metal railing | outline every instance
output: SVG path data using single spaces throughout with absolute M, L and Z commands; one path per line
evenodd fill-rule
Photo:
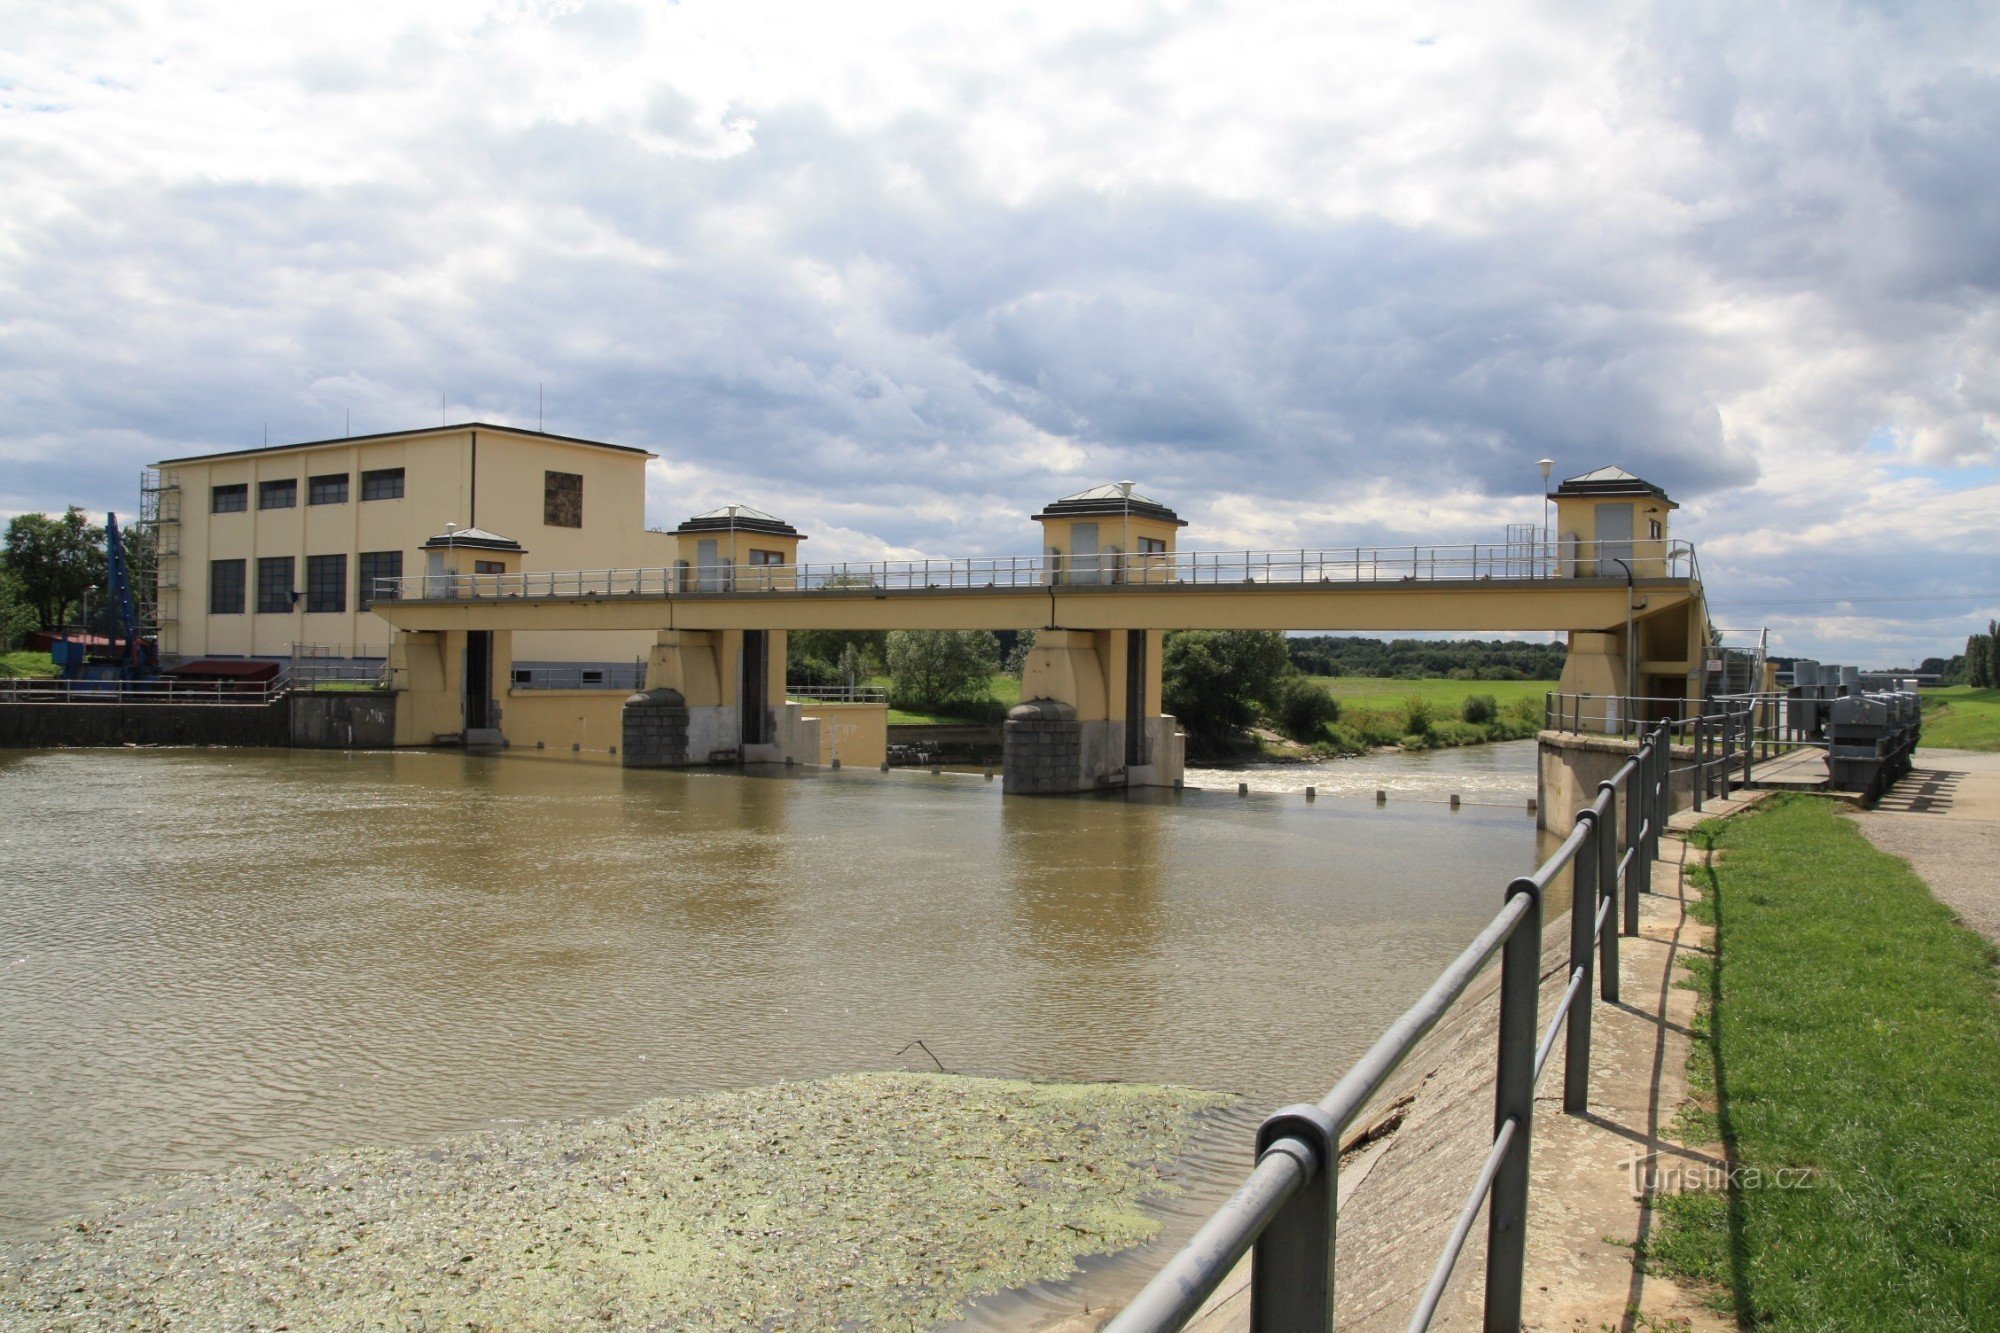
M 1551 693 L 1545 697 L 1544 729 L 1564 734 L 1630 736 L 1645 728 L 1665 727 L 1672 744 L 1680 746 L 1687 761 L 1671 771 L 1691 776 L 1693 808 L 1700 811 L 1709 798 L 1728 799 L 1735 790 L 1752 784 L 1754 765 L 1801 751 L 1827 752 L 1828 743 L 1816 728 L 1819 711 L 1808 711 L 1801 700 L 1783 691 L 1717 696 L 1705 701 L 1669 696 L 1630 696 Z
M 295 687 L 288 674 L 283 673 L 267 682 L 230 679 L 163 679 L 141 680 L 97 679 L 68 680 L 57 678 L 0 679 L 0 703 L 64 705 L 139 704 L 263 707 L 288 694 Z
M 786 689 L 787 697 L 797 701 L 823 703 L 888 703 L 888 691 L 886 687 L 873 685 L 837 686 L 809 685 L 788 685 Z
M 504 598 L 561 599 L 627 596 L 678 597 L 727 596 L 772 592 L 867 596 L 882 592 L 1116 588 L 1120 587 L 1290 585 L 1627 579 L 1687 579 L 1700 580 L 1694 548 L 1684 541 L 1635 541 L 1622 543 L 1482 544 L 1151 553 L 1061 554 L 756 566 L 716 565 L 485 574 L 420 574 L 376 581 L 372 600 L 457 601 Z
M 1408 1327 L 1428 1328 L 1482 1208 L 1488 1213 L 1485 1328 L 1518 1329 L 1521 1323 L 1534 1091 L 1560 1036 L 1565 1037 L 1563 1108 L 1574 1115 L 1587 1110 L 1593 981 L 1604 1001 L 1618 1000 L 1618 936 L 1638 934 L 1639 894 L 1650 891 L 1651 868 L 1669 811 L 1667 728 L 1658 726 L 1577 817 L 1566 840 L 1537 870 L 1508 884 L 1500 912 L 1320 1102 L 1285 1107 L 1266 1119 L 1256 1136 L 1257 1162 L 1248 1178 L 1109 1325 L 1110 1333 L 1151 1333 L 1182 1328 L 1247 1252 L 1251 1254 L 1251 1327 L 1256 1333 L 1331 1329 L 1334 1311 L 1339 1159 L 1342 1136 L 1420 1041 L 1442 1018 L 1497 953 L 1501 958 L 1493 1136 L 1459 1215 Z M 1538 1021 L 1544 892 L 1565 868 L 1573 869 L 1568 985 L 1545 1030 Z

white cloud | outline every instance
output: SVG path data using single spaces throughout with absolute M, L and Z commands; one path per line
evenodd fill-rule
M 416 8 L 372 0 L 350 5 L 16 6 L 0 64 L 0 407 L 0 509 L 129 506 L 138 465 L 180 451 L 320 436 L 429 422 L 444 389 L 458 414 L 530 422 L 544 384 L 552 427 L 658 449 L 648 508 L 657 522 L 743 498 L 815 532 L 815 556 L 1026 550 L 1033 507 L 1086 483 L 1133 476 L 1191 517 L 1190 544 L 1261 546 L 1488 540 L 1535 509 L 1533 459 L 1550 453 L 1569 471 L 1617 461 L 1670 488 L 1721 602 L 1764 599 L 1792 649 L 1828 658 L 1947 650 L 2000 584 L 1991 526 L 2000 457 L 2000 43 L 1989 7 L 1811 10 L 1720 5 L 1104 3 L 974 8 L 450 1 Z M 1853 616 L 1804 598 L 1883 596 Z

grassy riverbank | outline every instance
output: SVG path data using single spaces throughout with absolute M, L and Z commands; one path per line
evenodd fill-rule
M 1267 742 L 1264 748 L 1271 757 L 1354 755 L 1385 746 L 1416 750 L 1448 748 L 1533 737 L 1541 727 L 1544 695 L 1556 687 L 1552 681 L 1483 681 L 1440 678 L 1398 679 L 1344 676 L 1307 678 L 1332 696 L 1340 706 L 1339 718 L 1324 727 L 1321 734 L 1292 747 Z M 1490 711 L 1466 707 L 1473 698 L 1490 702 Z
M 1923 713 L 1923 745 L 1986 752 L 2000 752 L 2000 690 L 1955 686 L 1922 691 Z
M 1708 1102 L 1685 1129 L 1684 1140 L 1721 1142 L 1734 1169 L 1728 1189 L 1667 1196 L 1652 1259 L 1717 1287 L 1744 1323 L 1783 1329 L 1888 1328 L 1963 1329 L 2000 1327 L 2000 1010 L 1992 952 L 1981 938 L 1960 926 L 1903 862 L 1877 851 L 1828 802 L 1791 797 L 1750 816 L 1702 828 L 1721 856 L 1702 887 L 1718 939 L 1714 960 L 1698 959 L 1694 977 L 1706 1000 L 1689 1074 Z
M 1049 1085 L 937 1075 L 870 1074 L 648 1103 L 615 1120 L 531 1125 L 402 1150 L 351 1152 L 179 1181 L 77 1221 L 50 1243 L 0 1262 L 0 1327 L 402 1327 L 544 1329 L 591 1327 L 927 1328 L 956 1315 L 971 1297 L 1069 1273 L 1079 1258 L 1136 1245 L 1158 1229 L 1144 1202 L 1175 1192 L 1165 1175 L 1190 1145 L 1200 1114 L 1229 1100 L 1212 1094 L 1142 1085 Z

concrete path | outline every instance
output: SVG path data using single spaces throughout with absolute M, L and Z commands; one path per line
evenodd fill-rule
M 1864 834 L 1882 851 L 1906 859 L 1939 900 L 1956 912 L 1964 923 L 2000 946 L 2000 755 L 1919 748 L 1913 770 L 1886 795 L 1875 809 L 1854 816 Z

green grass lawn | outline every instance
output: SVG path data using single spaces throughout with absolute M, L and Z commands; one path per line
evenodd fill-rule
M 1993 950 L 1958 923 L 1902 861 L 1878 852 L 1824 800 L 1792 796 L 1745 818 L 1702 826 L 1723 856 L 1703 890 L 1719 940 L 1714 960 L 1696 959 L 1695 982 L 1706 998 L 1689 1075 L 1713 1108 L 1693 1114 L 1688 1139 L 1722 1142 L 1735 1169 L 1729 1188 L 1664 1197 L 1664 1227 L 1648 1258 L 1719 1286 L 1743 1325 L 1777 1329 L 2000 1329 L 2000 1015 Z M 1807 1171 L 1806 1187 L 1776 1187 L 1772 1172 Z
M 970 720 L 966 717 L 908 711 L 891 707 L 887 712 L 887 723 L 892 726 L 913 725 L 964 725 Z M 988 699 L 1002 710 L 1012 707 L 1020 701 L 1020 681 L 1015 677 L 1004 672 L 992 674 L 989 681 Z M 886 689 L 890 683 L 887 676 L 870 677 L 861 683 Z
M 1515 699 L 1531 699 L 1539 706 L 1546 694 L 1557 689 L 1556 681 L 1465 681 L 1443 678 L 1424 678 L 1405 680 L 1352 676 L 1311 678 L 1340 700 L 1344 709 L 1399 710 L 1411 696 L 1423 697 L 1443 715 L 1457 716 L 1467 696 L 1490 693 L 1503 708 Z
M 1990 752 L 2000 751 L 2000 690 L 1956 686 L 1921 691 L 1924 709 L 1922 745 Z
M 0 678 L 11 677 L 50 677 L 56 675 L 51 656 L 45 652 L 17 651 L 0 655 Z

